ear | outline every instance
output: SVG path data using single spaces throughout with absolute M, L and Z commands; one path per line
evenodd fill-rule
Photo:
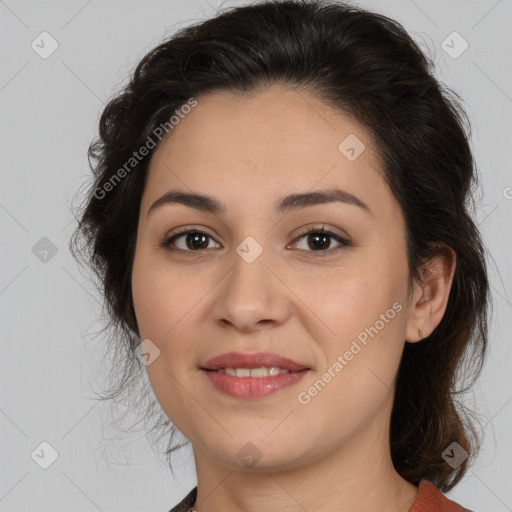
M 456 265 L 456 255 L 452 248 L 442 244 L 438 249 L 436 255 L 426 262 L 421 268 L 421 282 L 415 282 L 412 295 L 412 299 L 409 306 L 409 315 L 406 330 L 406 341 L 412 343 L 420 341 L 429 336 L 441 321 L 445 312 L 450 292 Z

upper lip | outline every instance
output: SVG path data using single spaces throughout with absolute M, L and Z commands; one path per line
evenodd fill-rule
M 291 371 L 300 371 L 305 369 L 309 369 L 309 367 L 274 353 L 266 352 L 253 353 L 253 354 L 234 352 L 229 352 L 215 357 L 205 362 L 201 369 L 214 370 L 228 368 L 247 368 L 249 369 L 263 367 L 277 367 Z

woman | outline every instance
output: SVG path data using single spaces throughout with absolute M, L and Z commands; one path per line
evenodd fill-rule
M 100 278 L 124 373 L 110 399 L 119 396 L 142 368 L 166 419 L 169 462 L 176 428 L 192 443 L 198 484 L 172 511 L 288 510 L 357 511 L 465 511 L 443 495 L 460 481 L 478 452 L 479 438 L 456 397 L 462 367 L 476 380 L 483 364 L 487 345 L 488 284 L 482 240 L 467 208 L 477 176 L 464 124 L 464 112 L 453 93 L 435 80 L 431 63 L 397 21 L 339 2 L 267 1 L 228 10 L 214 18 L 181 30 L 142 59 L 128 85 L 106 107 L 100 120 L 100 137 L 89 149 L 95 175 L 70 247 L 87 260 Z

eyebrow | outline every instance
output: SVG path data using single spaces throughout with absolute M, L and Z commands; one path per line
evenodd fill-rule
M 312 192 L 291 194 L 281 198 L 275 203 L 275 211 L 279 214 L 284 214 L 290 211 L 322 204 L 337 202 L 356 206 L 366 211 L 371 214 L 370 208 L 361 200 L 349 192 L 334 188 L 336 189 L 319 190 Z M 208 213 L 219 215 L 225 213 L 226 209 L 222 203 L 213 197 L 197 193 L 188 193 L 175 190 L 170 190 L 154 202 L 150 207 L 147 215 L 164 205 L 171 204 L 181 204 Z

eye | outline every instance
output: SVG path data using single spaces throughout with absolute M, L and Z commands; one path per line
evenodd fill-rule
M 160 246 L 169 251 L 187 253 L 200 253 L 205 250 L 211 248 L 208 239 L 213 240 L 211 236 L 202 231 L 189 229 L 173 234 L 159 242 Z M 296 240 L 306 239 L 305 247 L 298 247 L 306 252 L 327 253 L 335 252 L 345 246 L 349 246 L 349 241 L 334 232 L 322 228 L 311 228 L 307 231 L 301 234 L 295 241 L 293 245 L 298 245 Z M 339 244 L 338 248 L 332 249 L 330 247 L 333 238 Z M 322 256 L 326 254 L 318 254 L 318 256 Z
M 208 240 L 213 238 L 206 233 L 198 230 L 186 230 L 166 238 L 159 244 L 164 248 L 172 251 L 193 252 L 198 252 L 207 249 L 209 245 Z M 183 238 L 181 245 L 175 242 Z
M 300 249 L 308 251 L 308 247 L 313 249 L 308 252 L 326 253 L 330 253 L 349 245 L 348 241 L 335 233 L 326 229 L 322 226 L 321 228 L 313 228 L 301 234 L 296 240 L 306 239 L 304 245 L 306 248 L 303 247 Z M 327 250 L 331 246 L 332 238 L 339 243 L 339 248 L 332 250 Z M 320 254 L 318 255 L 322 256 L 325 254 Z

